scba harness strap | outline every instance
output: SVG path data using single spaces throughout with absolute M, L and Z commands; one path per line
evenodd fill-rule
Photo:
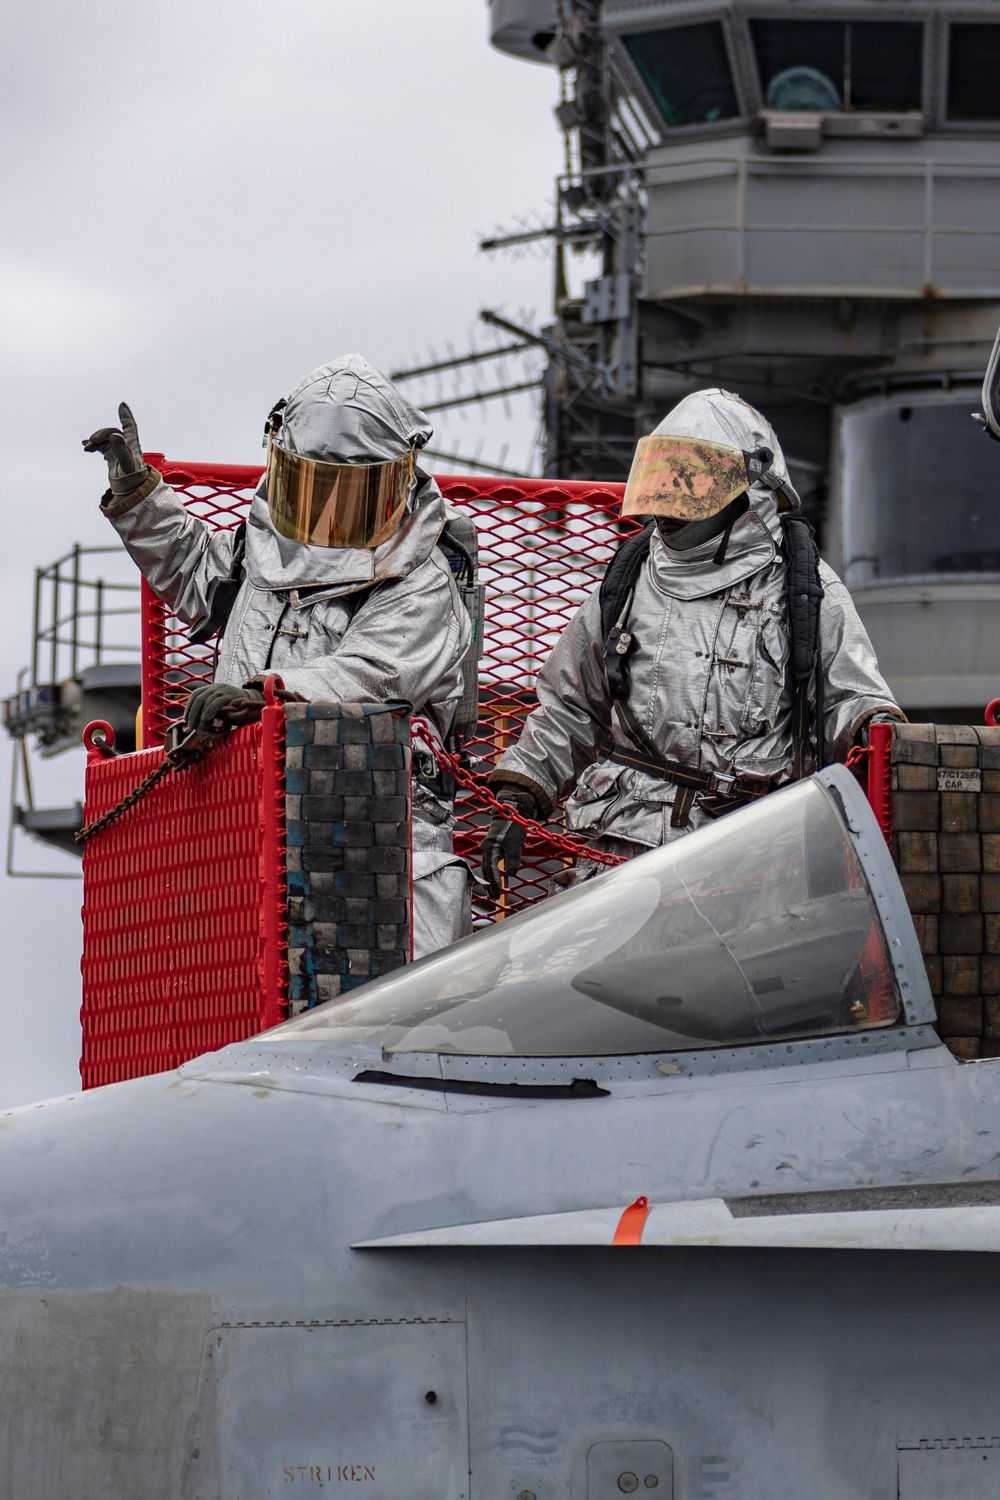
M 710 816 L 718 816 L 775 789 L 775 780 L 732 771 L 712 772 L 667 760 L 650 740 L 628 703 L 628 664 L 637 640 L 628 627 L 636 584 L 649 552 L 657 522 L 651 520 L 642 532 L 624 541 L 608 565 L 599 593 L 606 674 L 615 715 L 636 750 L 616 749 L 608 758 L 679 787 L 672 811 L 671 827 L 687 827 L 694 799 Z M 788 672 L 793 684 L 792 728 L 795 745 L 795 776 L 802 777 L 811 751 L 818 770 L 824 765 L 823 686 L 820 656 L 820 612 L 823 590 L 819 572 L 819 555 L 812 526 L 801 516 L 782 516 L 786 584 L 786 602 L 790 644 Z M 810 704 L 810 682 L 814 685 Z

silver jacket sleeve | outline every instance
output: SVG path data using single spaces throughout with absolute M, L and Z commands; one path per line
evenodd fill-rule
M 192 515 L 173 491 L 151 470 L 150 481 L 159 480 L 149 494 L 137 493 L 143 498 L 128 497 L 125 505 L 112 499 L 102 506 L 127 550 L 152 589 L 185 623 L 196 625 L 209 614 L 213 592 L 220 581 L 228 577 L 232 561 L 233 533 L 212 529 Z
M 826 754 L 828 760 L 843 761 L 858 738 L 865 723 L 874 713 L 887 712 L 905 719 L 880 671 L 874 650 L 848 590 L 832 568 L 821 562 L 820 575 L 824 590 L 820 619 L 820 645 L 824 684 Z
M 351 591 L 312 588 L 300 597 L 295 590 L 259 588 L 244 580 L 222 641 L 215 680 L 240 685 L 268 670 L 281 674 L 287 688 L 309 699 L 348 702 L 405 701 L 429 715 L 440 735 L 446 734 L 461 693 L 461 664 L 471 641 L 471 626 L 446 562 L 434 549 L 402 578 L 388 578 L 370 589 Z M 155 592 L 185 621 L 195 624 L 208 614 L 213 590 L 229 574 L 232 558 L 232 533 L 214 531 L 190 515 L 180 499 L 162 480 L 149 495 L 119 514 L 113 504 L 105 508 L 131 556 Z

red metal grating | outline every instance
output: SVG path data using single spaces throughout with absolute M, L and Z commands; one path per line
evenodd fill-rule
M 167 776 L 148 797 L 86 846 L 81 1077 L 85 1088 L 173 1068 L 189 1058 L 252 1035 L 283 1018 L 285 993 L 284 784 L 284 713 L 276 706 L 265 709 L 262 723 L 233 731 L 226 744 L 197 766 Z M 107 760 L 93 752 L 87 767 L 86 800 L 88 820 L 100 815 L 116 804 L 163 759 L 159 748 Z
M 483 781 L 499 755 L 516 738 L 534 703 L 536 673 L 579 605 L 598 582 L 618 541 L 638 529 L 637 522 L 618 519 L 623 485 L 597 482 L 436 476 L 446 498 L 473 514 L 480 540 L 480 576 L 486 587 L 485 651 L 480 664 L 481 718 L 476 739 L 466 746 Z M 191 687 L 211 675 L 212 647 L 190 647 L 184 627 L 144 588 L 143 712 L 145 744 L 159 743 Z M 146 455 L 197 516 L 213 526 L 232 528 L 243 518 L 262 472 L 262 467 L 174 463 L 155 453 Z M 549 893 L 551 876 L 567 865 L 567 858 L 533 837 L 527 844 L 522 870 L 498 905 L 476 897 L 476 923 L 493 920 Z M 479 847 L 490 817 L 472 793 L 462 793 L 457 802 L 456 850 L 477 866 Z M 550 825 L 557 831 L 563 826 L 559 817 Z

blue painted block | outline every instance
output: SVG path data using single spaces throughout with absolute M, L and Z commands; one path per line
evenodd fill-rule
M 314 724 L 308 720 L 296 720 L 288 719 L 286 723 L 286 745 L 303 745 L 312 743 L 314 738 Z

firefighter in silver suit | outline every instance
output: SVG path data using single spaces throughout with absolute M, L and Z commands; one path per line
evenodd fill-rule
M 188 727 L 205 728 L 226 701 L 262 702 L 262 678 L 271 671 L 281 675 L 287 690 L 309 700 L 380 703 L 405 700 L 446 737 L 463 688 L 461 666 L 471 641 L 471 624 L 439 542 L 450 511 L 434 480 L 416 469 L 416 455 L 432 435 L 429 422 L 363 357 L 352 353 L 314 371 L 268 417 L 268 467 L 249 511 L 241 558 L 234 532 L 213 530 L 197 519 L 143 458 L 134 419 L 126 405 L 120 408 L 121 429 L 101 429 L 84 446 L 108 459 L 110 484 L 101 506 L 153 590 L 181 619 L 206 634 L 223 629 L 214 683 L 194 689 L 184 713 Z M 414 952 L 419 958 L 471 931 L 468 869 L 452 852 L 453 809 L 447 790 L 431 775 L 414 783 Z
M 789 538 L 799 505 L 773 428 L 739 396 L 711 388 L 684 397 L 650 436 L 639 443 L 623 502 L 623 515 L 648 518 L 640 564 L 625 598 L 614 600 L 615 618 L 606 617 L 607 590 L 596 589 L 579 609 L 543 666 L 537 684 L 538 702 L 515 745 L 502 754 L 490 781 L 496 795 L 529 817 L 545 817 L 565 797 L 567 826 L 593 847 L 628 857 L 662 844 L 833 759 L 843 760 L 876 718 L 902 718 L 845 586 L 817 554 L 807 527 L 796 523 L 812 549 L 812 588 L 789 596 Z M 521 825 L 496 817 L 483 844 L 483 873 L 494 895 L 500 894 L 502 866 L 510 876 L 518 867 L 525 835 Z M 801 597 L 805 609 L 815 604 L 812 685 L 808 698 L 790 670 L 794 646 L 789 616 Z M 811 746 L 803 745 L 803 716 L 812 705 Z M 573 878 L 587 878 L 596 867 L 583 862 Z

